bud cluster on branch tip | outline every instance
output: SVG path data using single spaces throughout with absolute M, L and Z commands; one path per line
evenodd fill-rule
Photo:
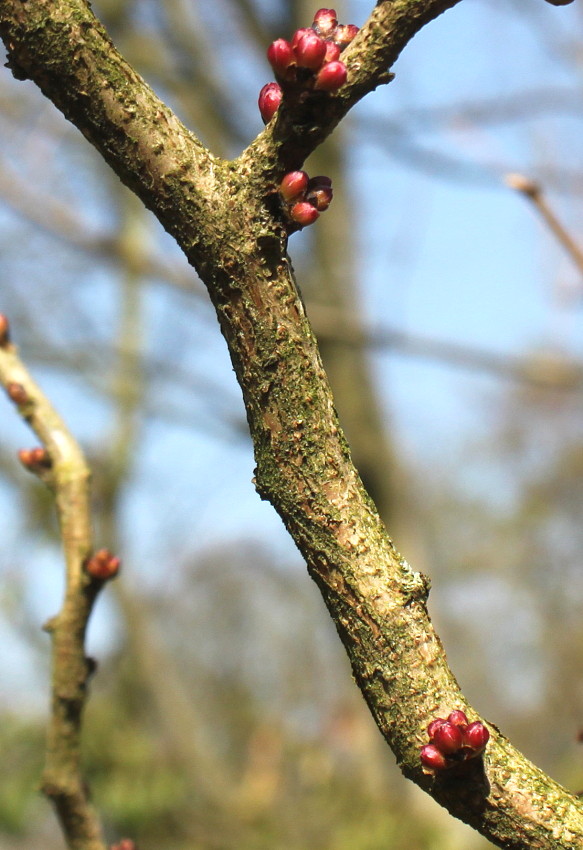
M 118 574 L 121 562 L 119 557 L 113 555 L 106 549 L 100 549 L 91 556 L 85 563 L 85 570 L 87 574 L 94 578 L 102 581 L 106 581 L 113 578 Z
M 30 449 L 22 449 L 18 451 L 18 457 L 22 465 L 31 472 L 38 474 L 50 468 L 51 466 L 51 460 L 46 449 L 42 447 L 37 447 Z
M 111 845 L 111 850 L 139 850 L 136 844 L 133 840 L 129 839 L 123 839 L 115 845 Z
M 333 194 L 330 178 L 322 175 L 310 179 L 305 171 L 293 171 L 285 175 L 279 186 L 279 194 L 286 212 L 291 221 L 300 228 L 314 223 L 320 213 L 326 210 L 331 202 Z
M 430 742 L 421 749 L 420 756 L 424 769 L 430 773 L 450 769 L 482 754 L 490 737 L 488 729 L 479 721 L 469 723 L 466 714 L 460 710 L 450 712 L 447 719 L 441 718 L 436 718 L 428 725 L 427 730 Z
M 267 57 L 274 71 L 278 82 L 267 83 L 262 89 L 259 96 L 259 107 L 264 123 L 268 123 L 278 109 L 286 87 L 298 86 L 307 90 L 313 89 L 325 92 L 335 92 L 347 81 L 347 68 L 340 58 L 341 54 L 358 32 L 358 27 L 354 25 L 339 25 L 335 9 L 320 8 L 316 13 L 311 27 L 301 28 L 295 31 L 290 42 L 282 38 L 274 41 L 267 50 Z
M 6 347 L 10 342 L 10 331 L 9 322 L 7 318 L 4 314 L 0 314 L 0 348 Z

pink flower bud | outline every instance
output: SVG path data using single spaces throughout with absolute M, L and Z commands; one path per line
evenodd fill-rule
M 43 447 L 38 446 L 30 450 L 30 454 L 32 462 L 32 464 L 38 467 L 45 467 L 47 468 L 51 466 L 51 460 L 48 451 Z
M 18 451 L 18 457 L 22 465 L 31 472 L 38 474 L 45 470 L 50 468 L 51 464 L 51 460 L 49 455 L 45 448 L 41 447 L 37 447 L 30 449 L 22 449 Z
M 295 61 L 295 57 L 294 52 L 290 43 L 284 39 L 280 38 L 273 42 L 269 47 L 267 51 L 267 58 L 271 65 L 275 73 L 278 77 L 285 78 L 287 70 Z
M 285 201 L 290 202 L 297 200 L 301 197 L 303 198 L 307 189 L 309 181 L 307 173 L 303 171 L 294 171 L 286 174 L 280 183 L 279 191 Z
M 448 762 L 444 754 L 433 744 L 428 744 L 421 748 L 420 755 L 422 764 L 427 768 L 431 770 L 443 770 L 448 768 L 449 766 Z
M 325 63 L 338 60 L 341 54 L 341 49 L 335 42 L 331 41 L 326 41 L 326 53 L 324 59 Z
M 334 34 L 334 40 L 339 46 L 341 50 L 344 50 L 357 34 L 360 29 L 355 25 L 350 24 L 348 25 L 342 25 L 338 26 Z
M 310 29 L 308 32 L 299 38 L 294 48 L 297 65 L 302 68 L 306 68 L 315 71 L 321 68 L 326 54 L 326 42 Z
M 11 401 L 19 407 L 24 405 L 31 400 L 24 386 L 17 382 L 11 382 L 7 384 L 6 389 L 7 394 Z
M 447 722 L 444 718 L 435 718 L 427 727 L 427 733 L 430 739 L 433 739 L 434 734 L 436 729 Z
M 314 223 L 319 216 L 318 210 L 311 204 L 305 201 L 301 201 L 293 205 L 290 211 L 290 216 L 292 220 L 302 227 L 304 227 Z
M 435 729 L 432 739 L 432 743 L 444 754 L 449 754 L 461 749 L 464 741 L 462 732 L 459 727 L 454 725 L 449 722 L 446 722 Z
M 466 715 L 463 711 L 459 710 L 453 710 L 448 716 L 448 722 L 454 726 L 465 727 L 468 725 L 468 719 Z
M 259 109 L 264 123 L 267 124 L 276 113 L 282 100 L 282 90 L 278 83 L 274 82 L 270 82 L 263 86 L 259 94 L 258 103 Z
M 331 36 L 334 32 L 338 24 L 336 11 L 333 9 L 320 8 L 315 14 L 312 26 L 317 34 L 325 38 Z
M 119 557 L 113 555 L 106 549 L 100 549 L 91 556 L 85 564 L 85 571 L 92 577 L 104 581 L 114 578 L 119 571 L 121 562 Z
M 10 340 L 10 330 L 8 318 L 4 314 L 0 314 L 0 347 L 4 348 L 9 344 Z
M 18 457 L 22 465 L 27 469 L 32 470 L 32 449 L 19 449 L 18 452 Z
M 476 756 L 483 751 L 489 739 L 490 735 L 488 729 L 479 721 L 475 721 L 467 726 L 467 727 L 463 733 L 463 742 L 464 746 L 468 747 L 475 751 Z
M 330 92 L 335 92 L 346 82 L 347 76 L 347 70 L 345 65 L 340 61 L 332 61 L 324 65 L 320 70 L 316 78 L 315 89 Z

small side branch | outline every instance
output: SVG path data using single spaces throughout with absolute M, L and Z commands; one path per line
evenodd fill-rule
M 506 175 L 505 182 L 509 187 L 519 192 L 531 202 L 543 219 L 548 228 L 570 256 L 580 273 L 583 274 L 583 251 L 579 245 L 557 217 L 543 193 L 542 187 L 537 183 L 520 174 L 513 174 Z
M 287 171 L 300 167 L 305 160 L 325 139 L 356 103 L 379 86 L 390 82 L 395 75 L 389 70 L 412 37 L 428 22 L 458 4 L 462 0 L 379 0 L 367 20 L 341 57 L 348 70 L 348 81 L 331 98 L 314 91 L 310 97 L 293 97 L 288 100 L 285 96 L 276 117 L 242 153 L 237 162 L 250 176 L 259 175 L 263 178 L 278 179 Z
M 89 470 L 81 449 L 63 421 L 30 375 L 9 338 L 8 322 L 0 315 L 0 381 L 21 416 L 39 438 L 42 447 L 20 451 L 20 458 L 24 466 L 44 481 L 54 493 L 66 564 L 66 590 L 61 611 L 45 625 L 52 641 L 51 712 L 47 737 L 47 749 L 42 789 L 55 806 L 69 847 L 73 850 L 105 850 L 98 818 L 89 802 L 86 786 L 81 777 L 80 756 L 80 741 L 83 709 L 86 701 L 88 681 L 95 663 L 85 655 L 84 641 L 87 623 L 103 579 L 90 576 L 86 566 L 104 553 L 97 553 L 91 558 L 92 548 L 89 503 Z

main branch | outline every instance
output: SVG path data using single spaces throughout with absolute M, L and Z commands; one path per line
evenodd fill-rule
M 317 94 L 296 105 L 284 103 L 280 114 L 236 162 L 224 162 L 212 156 L 157 98 L 114 49 L 84 0 L 5 0 L 0 8 L 0 25 L 14 72 L 32 78 L 103 154 L 123 180 L 135 190 L 177 240 L 204 281 L 213 301 L 243 393 L 257 461 L 256 483 L 259 493 L 273 503 L 300 549 L 324 597 L 352 663 L 355 679 L 403 771 L 447 808 L 503 848 L 555 850 L 583 845 L 583 810 L 581 802 L 551 780 L 519 754 L 492 724 L 486 755 L 461 774 L 452 772 L 434 778 L 423 771 L 418 752 L 427 739 L 425 729 L 431 718 L 462 708 L 473 721 L 477 716 L 461 694 L 426 611 L 428 584 L 395 550 L 355 470 L 334 409 L 333 400 L 287 254 L 287 232 L 276 197 L 276 184 L 289 167 L 298 167 L 358 99 L 388 78 L 387 70 L 408 40 L 427 22 L 459 0 L 382 0 L 345 55 L 350 77 L 345 89 L 333 96 Z

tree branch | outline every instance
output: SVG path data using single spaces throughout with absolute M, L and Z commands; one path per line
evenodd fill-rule
M 54 492 L 66 564 L 66 586 L 62 609 L 45 626 L 52 639 L 51 716 L 48 729 L 46 759 L 42 785 L 43 791 L 53 802 L 69 845 L 73 850 L 105 850 L 98 819 L 88 799 L 86 787 L 81 774 L 80 759 L 82 715 L 87 695 L 87 685 L 95 663 L 85 655 L 84 642 L 86 627 L 102 582 L 91 578 L 84 569 L 91 552 L 91 536 L 89 502 L 89 472 L 82 451 L 62 420 L 29 374 L 4 330 L 0 344 L 0 381 L 22 417 L 36 434 L 44 447 L 44 451 L 20 453 L 24 463 L 44 480 Z M 1 316 L 1 325 L 6 328 L 6 320 Z
M 259 493 L 274 504 L 305 558 L 311 575 L 319 586 L 351 660 L 355 678 L 381 730 L 404 772 L 453 813 L 503 848 L 572 848 L 583 841 L 583 810 L 581 802 L 539 771 L 517 752 L 493 725 L 484 760 L 472 759 L 463 773 L 434 777 L 423 772 L 418 751 L 427 740 L 425 727 L 434 716 L 459 708 L 476 718 L 461 694 L 426 612 L 428 582 L 397 553 L 358 477 L 337 420 L 331 393 L 286 253 L 287 233 L 277 199 L 276 184 L 287 167 L 299 165 L 359 98 L 387 79 L 387 67 L 421 26 L 459 0 L 386 0 L 378 3 L 364 29 L 346 53 L 350 77 L 345 89 L 332 97 L 315 93 L 302 102 L 284 104 L 280 115 L 234 163 L 221 162 L 205 150 L 118 55 L 82 0 L 3 0 L 0 23 L 13 69 L 31 76 L 103 154 L 123 180 L 135 190 L 177 240 L 209 289 L 243 394 L 257 461 L 256 484 Z
M 513 173 L 506 176 L 506 182 L 509 187 L 519 192 L 530 201 L 540 214 L 548 228 L 569 255 L 580 273 L 583 274 L 583 250 L 557 217 L 546 198 L 540 184 L 518 173 Z
M 348 81 L 333 98 L 314 91 L 308 99 L 285 96 L 276 117 L 242 154 L 239 161 L 242 167 L 274 179 L 287 171 L 300 167 L 309 154 L 322 142 L 355 104 L 379 85 L 390 82 L 394 75 L 388 71 L 406 45 L 425 24 L 461 0 L 380 0 L 368 20 L 342 55 L 348 70 Z
M 158 217 L 182 245 L 196 245 L 198 237 L 196 225 L 208 218 L 212 209 L 213 169 L 218 162 L 118 53 L 85 0 L 34 0 L 30 4 L 15 0 L 3 4 L 0 13 L 0 32 L 8 52 L 8 65 L 17 78 L 30 78 L 99 151 L 124 183 L 129 186 Z M 172 223 L 178 220 L 189 225 L 175 233 Z M 183 213 L 176 217 L 176 206 L 179 201 Z

